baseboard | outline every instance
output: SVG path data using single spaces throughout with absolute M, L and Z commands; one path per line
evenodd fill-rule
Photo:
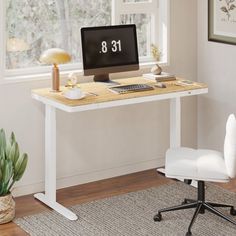
M 103 170 L 95 170 L 85 173 L 81 174 L 77 174 L 72 176 L 57 177 L 57 189 L 59 189 L 77 185 L 91 182 L 114 177 L 120 176 L 137 172 L 146 170 L 160 167 L 164 165 L 164 158 L 160 159 L 153 159 L 148 161 L 140 162 L 122 166 L 117 167 Z M 14 188 L 13 193 L 14 197 L 26 195 L 38 192 L 44 191 L 44 182 L 37 182 L 39 183 L 35 183 L 27 185 L 22 186 L 18 185 L 18 186 Z

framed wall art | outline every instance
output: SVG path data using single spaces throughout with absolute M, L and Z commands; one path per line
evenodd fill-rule
M 218 42 L 236 45 L 236 0 L 208 0 L 208 40 Z

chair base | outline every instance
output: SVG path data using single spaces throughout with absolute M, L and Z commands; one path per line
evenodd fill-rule
M 231 223 L 235 225 L 236 227 L 236 221 L 234 221 L 228 217 L 223 214 L 219 211 L 214 208 L 219 207 L 223 207 L 230 208 L 230 214 L 234 216 L 236 215 L 236 211 L 232 205 L 223 204 L 208 202 L 205 201 L 205 183 L 202 181 L 198 181 L 198 200 L 186 199 L 185 198 L 181 205 L 176 206 L 162 209 L 158 211 L 158 213 L 153 217 L 154 221 L 158 221 L 158 222 L 162 220 L 162 215 L 161 213 L 172 211 L 196 208 L 196 209 L 193 216 L 187 231 L 186 236 L 190 236 L 192 235 L 191 230 L 194 223 L 199 213 L 200 214 L 204 214 L 206 209 L 207 210 L 214 214 Z

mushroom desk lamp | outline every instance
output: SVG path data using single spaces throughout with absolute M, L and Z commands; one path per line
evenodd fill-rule
M 40 62 L 44 63 L 45 64 L 51 64 L 53 65 L 52 74 L 52 91 L 55 92 L 59 92 L 60 90 L 60 75 L 59 71 L 58 64 L 63 64 L 68 62 L 71 61 L 71 57 L 65 50 L 58 48 L 52 48 L 43 52 L 41 56 L 40 57 Z

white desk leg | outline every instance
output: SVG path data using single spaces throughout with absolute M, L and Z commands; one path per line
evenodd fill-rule
M 180 98 L 172 98 L 170 101 L 170 147 L 172 148 L 181 146 L 181 102 Z M 157 171 L 164 174 L 165 172 L 165 168 L 158 168 Z
M 170 148 L 180 147 L 181 145 L 181 99 L 179 98 L 174 98 L 170 100 Z M 165 174 L 165 168 L 158 168 L 157 171 L 161 173 Z M 197 187 L 197 182 L 193 180 L 192 180 L 191 184 L 193 187 Z M 183 179 L 177 179 L 183 182 L 185 180 Z
M 56 111 L 55 107 L 53 107 L 49 105 L 44 105 L 46 106 L 45 117 L 45 194 L 42 193 L 38 193 L 33 196 L 48 206 L 64 216 L 70 220 L 77 220 L 78 218 L 75 214 L 68 209 L 56 202 Z
M 181 103 L 180 98 L 172 98 L 170 102 L 170 147 L 172 148 L 181 146 Z
M 170 104 L 170 146 L 171 148 L 180 147 L 181 145 L 181 99 L 179 98 L 173 98 L 175 99 L 171 99 Z M 193 180 L 192 179 L 191 186 L 196 187 L 197 187 L 197 182 Z M 184 182 L 184 179 L 177 179 L 179 180 L 183 182 Z

